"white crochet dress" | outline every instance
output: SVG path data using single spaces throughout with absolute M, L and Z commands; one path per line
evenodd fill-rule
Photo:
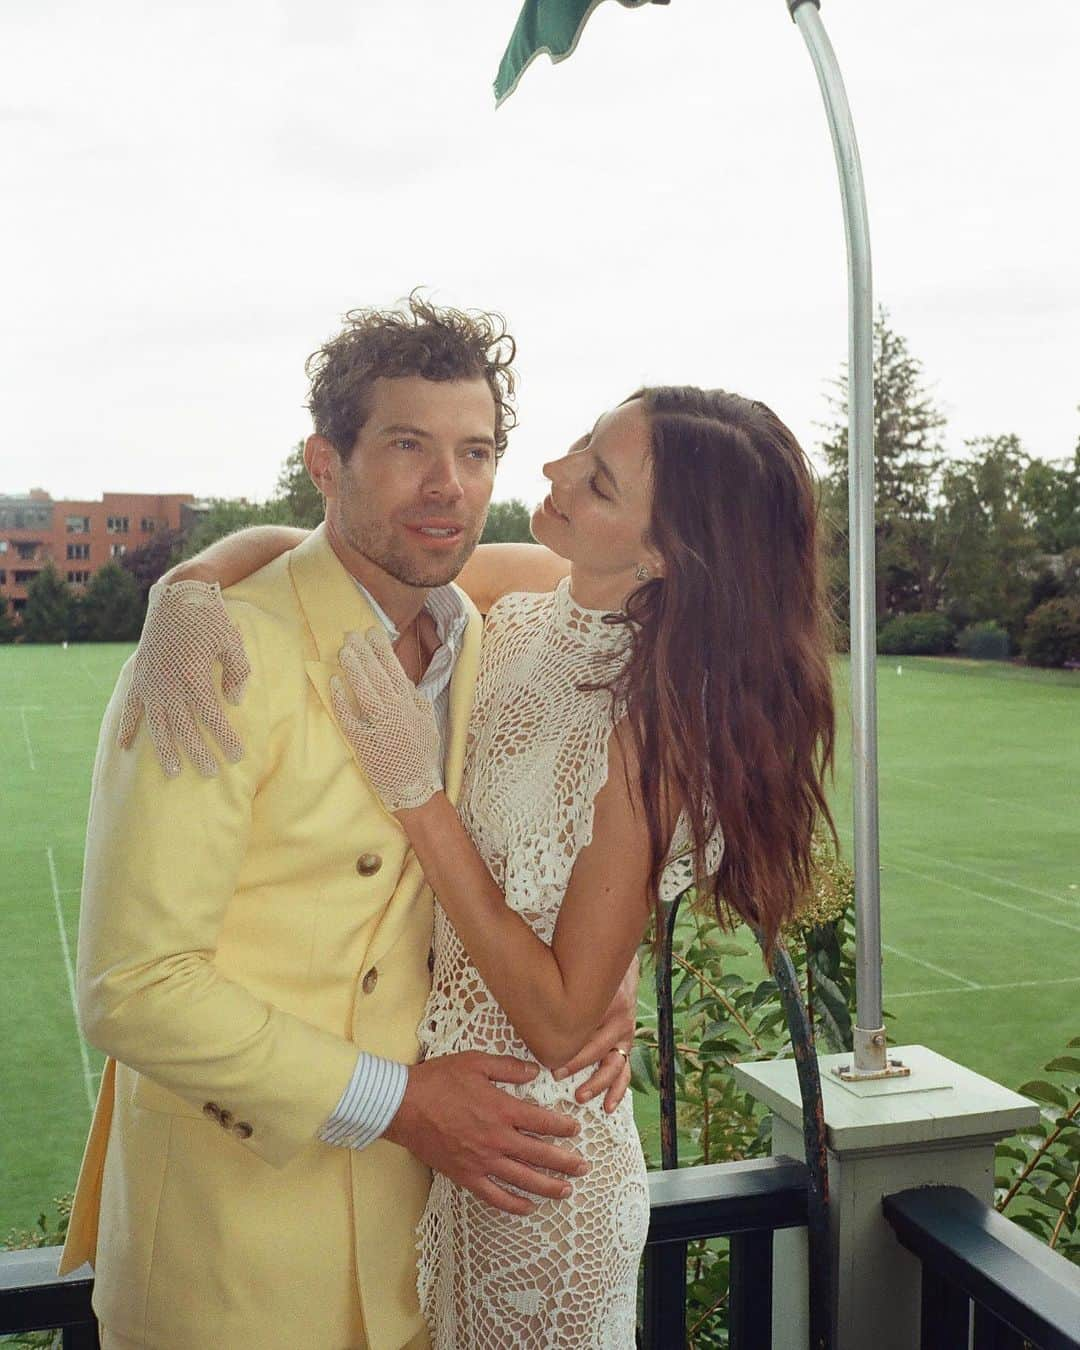
M 574 1142 L 592 1166 L 565 1201 L 542 1201 L 527 1218 L 501 1213 L 437 1173 L 418 1233 L 420 1303 L 439 1350 L 633 1350 L 635 1325 L 636 1277 L 648 1225 L 648 1191 L 629 1093 L 614 1114 L 604 1112 L 601 1097 L 581 1106 L 572 1097 L 590 1069 L 558 1083 L 543 1067 L 532 1084 L 506 1089 L 537 1103 L 575 1115 L 582 1125 Z M 575 859 L 591 839 L 595 797 L 606 779 L 612 703 L 605 692 L 582 693 L 578 685 L 609 678 L 626 655 L 626 627 L 603 624 L 601 611 L 585 611 L 572 600 L 566 580 L 553 595 L 510 595 L 493 606 L 485 626 L 483 655 L 470 730 L 460 816 L 509 904 L 550 944 Z M 472 1050 L 530 1058 L 530 1053 L 486 987 L 440 906 L 435 909 L 433 986 L 419 1034 L 426 1058 Z M 668 864 L 662 892 L 670 896 L 690 883 L 693 868 L 683 839 L 679 861 Z

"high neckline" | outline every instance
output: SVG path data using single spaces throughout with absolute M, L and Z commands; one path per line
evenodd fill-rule
M 588 608 L 575 600 L 570 590 L 570 578 L 562 579 L 556 588 L 553 599 L 553 616 L 557 631 L 578 637 L 592 647 L 614 652 L 629 645 L 630 636 L 627 624 L 607 622 L 607 616 L 619 612 L 609 608 L 599 609 Z

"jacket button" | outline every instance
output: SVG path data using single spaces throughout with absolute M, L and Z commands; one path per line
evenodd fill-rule
M 234 1121 L 234 1116 L 232 1112 L 226 1109 L 221 1109 L 219 1118 L 220 1123 L 224 1128 L 229 1129 L 232 1125 Z
M 377 968 L 373 967 L 364 975 L 362 983 L 362 989 L 365 994 L 371 994 L 374 990 L 377 984 L 379 978 Z
M 377 873 L 382 865 L 382 857 L 375 853 L 366 852 L 360 855 L 356 862 L 356 871 L 363 876 L 371 876 Z
M 242 1140 L 246 1140 L 252 1136 L 254 1132 L 251 1124 L 245 1121 L 237 1121 L 231 1128 L 231 1132 L 238 1138 Z
M 202 1110 L 204 1115 L 220 1124 L 222 1121 L 222 1110 L 216 1103 L 209 1101 L 204 1104 Z

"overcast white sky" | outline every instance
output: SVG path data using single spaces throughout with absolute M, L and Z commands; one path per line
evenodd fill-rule
M 811 449 L 828 387 L 847 351 L 843 234 L 831 147 L 809 58 L 782 0 L 680 0 L 635 11 L 601 4 L 568 63 L 537 62 L 497 114 L 489 87 L 518 10 L 517 0 L 226 0 L 177 2 L 6 0 L 0 68 L 2 343 L 0 350 L 0 492 L 43 486 L 57 496 L 97 496 L 104 490 L 190 491 L 200 495 L 268 495 L 287 449 L 308 431 L 302 363 L 351 305 L 390 302 L 421 282 L 441 301 L 504 311 L 520 344 L 520 426 L 501 469 L 496 496 L 539 497 L 539 465 L 640 382 L 716 384 L 767 400 Z M 1015 431 L 1033 453 L 1060 459 L 1077 444 L 1080 400 L 1080 7 L 1072 0 L 826 0 L 821 11 L 847 77 L 867 179 L 878 296 L 926 366 L 958 452 L 965 436 Z

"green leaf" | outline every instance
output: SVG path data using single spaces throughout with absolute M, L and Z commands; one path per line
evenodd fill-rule
M 1068 1099 L 1061 1088 L 1044 1080 L 1032 1080 L 1019 1087 L 1020 1094 L 1067 1109 L 1069 1104 Z
M 1044 1070 L 1050 1072 L 1080 1072 L 1080 1058 L 1072 1056 L 1061 1056 L 1052 1060 L 1044 1066 Z

